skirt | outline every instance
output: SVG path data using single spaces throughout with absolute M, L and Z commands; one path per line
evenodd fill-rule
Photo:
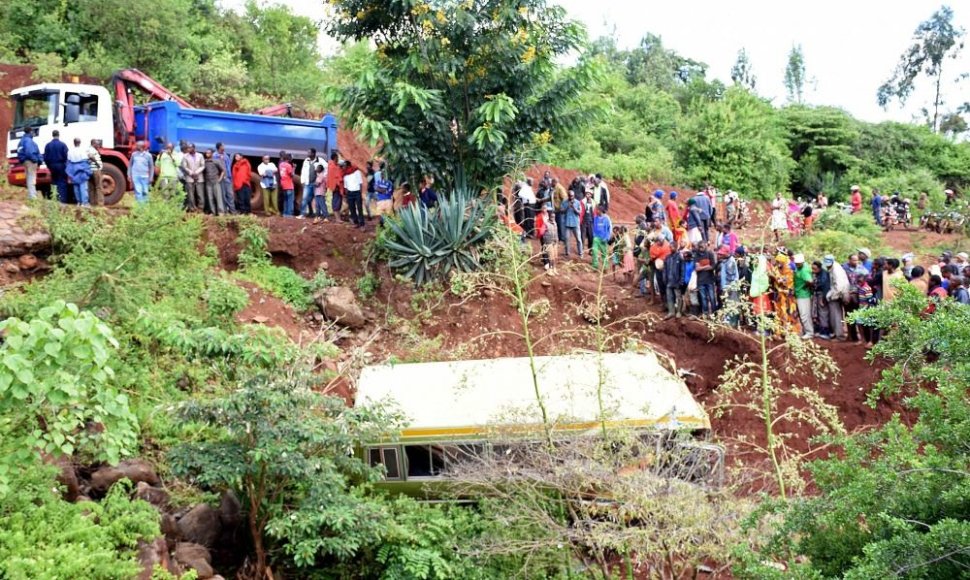
M 702 235 L 699 228 L 693 228 L 688 231 L 688 242 L 691 244 L 696 244 L 702 241 L 703 239 Z
M 633 254 L 632 250 L 629 250 L 624 253 L 622 262 L 622 266 L 621 271 L 624 273 L 631 273 L 635 270 L 636 264 Z

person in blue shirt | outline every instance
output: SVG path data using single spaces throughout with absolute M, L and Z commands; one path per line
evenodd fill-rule
M 33 140 L 33 129 L 30 127 L 25 128 L 17 150 L 17 157 L 19 162 L 24 165 L 26 174 L 26 183 L 28 194 L 28 199 L 36 199 L 36 181 L 37 169 L 42 160 L 41 154 L 39 148 Z
M 432 209 L 438 205 L 438 196 L 436 192 L 432 187 L 433 183 L 433 178 L 428 177 L 424 177 L 421 182 L 422 184 L 419 193 L 419 199 L 422 205 L 426 209 Z
M 593 230 L 592 263 L 593 267 L 597 269 L 606 265 L 606 260 L 608 253 L 608 248 L 613 229 L 612 222 L 608 215 L 608 209 L 604 206 L 600 206 L 599 211 L 593 219 Z
M 883 226 L 882 215 L 882 211 L 883 199 L 878 189 L 874 188 L 872 191 L 872 198 L 871 202 L 873 217 L 877 225 Z
M 691 198 L 694 202 L 700 212 L 700 233 L 704 242 L 709 242 L 708 233 L 713 215 L 713 210 L 710 199 L 704 191 L 699 191 Z
M 561 209 L 564 215 L 563 219 L 565 250 L 565 256 L 569 257 L 569 242 L 571 237 L 575 239 L 578 256 L 582 259 L 583 253 L 583 246 L 580 231 L 580 217 L 582 213 L 582 206 L 580 201 L 576 199 L 575 193 L 572 189 L 567 192 L 567 199 L 562 202 Z
M 67 175 L 66 171 L 67 167 L 69 150 L 66 144 L 59 140 L 59 131 L 55 130 L 52 133 L 52 139 L 45 148 L 44 153 L 44 162 L 50 172 L 51 182 L 56 187 L 60 203 L 65 204 L 69 203 L 69 199 L 67 187 Z

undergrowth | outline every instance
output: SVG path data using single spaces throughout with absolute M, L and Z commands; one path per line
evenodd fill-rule
M 318 271 L 313 280 L 308 280 L 290 268 L 273 265 L 268 250 L 268 230 L 256 222 L 245 222 L 240 230 L 239 242 L 242 247 L 239 257 L 240 268 L 235 274 L 237 278 L 253 283 L 284 301 L 298 311 L 306 311 L 314 305 L 314 295 L 321 289 L 334 286 L 336 282 L 323 270 Z

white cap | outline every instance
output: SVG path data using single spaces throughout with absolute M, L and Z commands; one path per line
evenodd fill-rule
M 799 253 L 793 256 L 793 260 L 795 264 L 802 264 L 805 262 L 805 258 L 803 254 Z
M 962 259 L 960 260 L 967 261 L 970 257 L 966 252 L 961 252 L 956 255 L 956 257 Z

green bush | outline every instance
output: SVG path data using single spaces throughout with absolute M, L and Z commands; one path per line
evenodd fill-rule
M 466 192 L 456 192 L 449 198 L 442 198 L 437 209 L 428 211 L 417 203 L 405 208 L 395 218 L 386 220 L 386 226 L 395 236 L 383 239 L 384 249 L 389 257 L 389 266 L 421 286 L 432 281 L 445 281 L 451 272 L 465 272 L 479 270 L 482 266 L 482 250 L 485 243 L 491 236 L 496 219 L 493 207 Z
M 829 230 L 848 234 L 865 239 L 875 239 L 880 235 L 881 229 L 875 222 L 870 212 L 863 212 L 855 214 L 846 214 L 835 208 L 829 208 L 821 213 L 815 222 L 815 230 Z
M 212 321 L 227 323 L 232 321 L 235 315 L 248 306 L 249 298 L 247 292 L 225 276 L 211 278 L 206 290 L 205 301 Z
M 57 491 L 52 468 L 35 463 L 17 472 L 11 492 L 0 501 L 0 577 L 11 580 L 96 578 L 126 580 L 135 576 L 140 570 L 136 557 L 136 545 L 139 540 L 151 540 L 159 535 L 158 512 L 143 500 L 129 500 L 130 486 L 123 482 L 114 485 L 102 502 L 70 503 L 62 499 Z
M 884 248 L 878 238 L 865 238 L 848 233 L 831 230 L 822 230 L 809 235 L 791 239 L 788 243 L 788 247 L 794 251 L 805 255 L 807 260 L 820 260 L 827 254 L 831 254 L 841 262 L 845 260 L 849 254 L 853 253 L 860 247 L 867 247 L 878 255 Z
M 133 451 L 136 446 L 137 423 L 129 408 L 128 396 L 117 388 L 115 366 L 118 343 L 109 327 L 89 312 L 81 312 L 75 305 L 57 301 L 28 322 L 11 317 L 0 323 L 0 332 L 5 336 L 0 351 L 0 439 L 16 445 L 0 459 L 0 494 L 8 484 L 6 474 L 31 461 L 41 452 L 54 455 L 81 453 L 88 458 L 116 463 L 123 454 Z
M 380 278 L 372 272 L 367 272 L 357 280 L 356 287 L 357 285 L 358 294 L 362 300 L 367 300 L 375 295 L 380 286 Z

